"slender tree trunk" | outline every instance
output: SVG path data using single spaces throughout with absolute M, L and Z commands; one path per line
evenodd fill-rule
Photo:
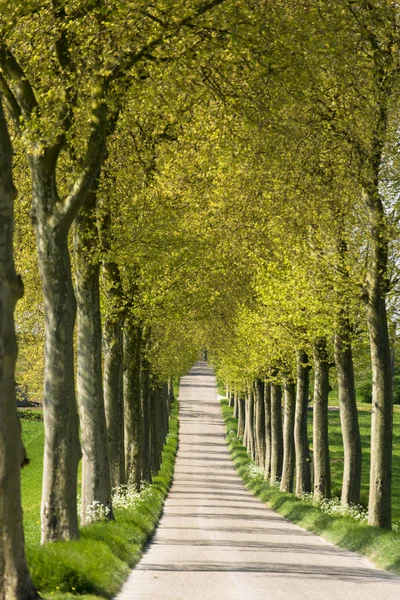
M 164 382 L 162 386 L 162 408 L 163 430 L 163 438 L 162 445 L 163 447 L 168 433 L 169 425 L 169 421 L 170 409 L 168 389 L 168 383 Z
M 150 405 L 151 401 L 150 394 L 150 377 L 149 366 L 145 358 L 142 362 L 141 377 L 141 396 L 143 420 L 143 447 L 142 476 L 143 480 L 151 483 L 152 479 L 151 468 L 151 456 L 150 433 L 151 422 L 150 418 Z
M 311 477 L 309 445 L 307 427 L 308 403 L 309 372 L 308 357 L 304 351 L 299 350 L 297 353 L 297 385 L 294 432 L 296 463 L 296 495 L 300 495 L 311 492 Z
M 371 355 L 372 377 L 373 382 L 372 393 L 371 454 L 369 505 L 369 513 L 368 520 L 370 525 L 387 528 L 391 528 L 391 504 L 393 393 L 392 374 L 390 356 L 390 344 L 386 310 L 387 276 L 387 255 L 388 249 L 386 225 L 384 210 L 377 188 L 368 195 L 368 204 L 371 233 L 371 254 L 368 273 L 367 306 L 367 317 Z
M 78 418 L 75 395 L 74 376 L 73 334 L 76 314 L 76 302 L 72 284 L 70 259 L 68 247 L 68 236 L 69 224 L 53 222 L 44 211 L 42 207 L 48 204 L 43 200 L 54 193 L 51 176 L 39 168 L 32 168 L 33 201 L 32 219 L 36 234 L 39 268 L 43 288 L 45 312 L 45 361 L 44 384 L 44 413 L 45 441 L 41 514 L 41 543 L 52 541 L 78 538 L 77 500 L 77 470 L 81 454 L 78 431 Z
M 244 425 L 243 440 L 243 444 L 246 448 L 248 451 L 249 444 L 248 440 L 249 422 L 249 408 L 248 399 L 244 393 Z
M 265 469 L 265 421 L 264 398 L 264 382 L 260 379 L 256 379 L 254 383 L 255 425 L 256 456 L 256 462 L 261 469 Z
M 124 373 L 123 377 L 124 391 L 125 453 L 126 477 L 127 484 L 135 485 L 139 491 L 142 477 L 143 461 L 144 439 L 142 405 L 141 392 L 141 358 L 142 336 L 140 327 L 133 322 L 129 315 L 125 321 L 123 338 L 124 344 Z
M 158 469 L 159 432 L 158 411 L 158 402 L 159 402 L 157 385 L 152 376 L 150 378 L 150 389 L 149 398 L 150 402 L 149 411 L 149 447 L 151 475 L 153 476 L 157 475 Z
M 174 400 L 175 400 L 174 395 L 173 382 L 170 378 L 168 381 L 168 405 L 169 409 L 168 411 L 168 415 L 170 415 L 171 411 L 171 405 Z
M 125 468 L 124 437 L 124 411 L 123 388 L 123 334 L 122 330 L 123 322 L 123 315 L 121 311 L 121 303 L 122 293 L 120 276 L 118 266 L 114 263 L 104 262 L 103 267 L 103 274 L 104 288 L 107 301 L 107 306 L 103 329 L 103 345 L 104 367 L 103 381 L 105 409 L 109 447 L 111 484 L 114 489 L 126 483 Z
M 271 428 L 271 386 L 270 382 L 264 382 L 264 405 L 265 427 L 265 478 L 269 480 L 271 472 L 271 453 L 272 449 Z
M 295 402 L 296 396 L 294 383 L 288 379 L 284 379 L 283 388 L 284 386 L 284 413 L 283 436 L 283 461 L 282 476 L 280 490 L 283 492 L 293 492 L 295 459 L 294 436 Z
M 89 508 L 96 503 L 106 507 L 108 518 L 113 518 L 108 438 L 105 412 L 102 373 L 102 331 L 101 326 L 99 281 L 100 265 L 92 259 L 98 243 L 95 215 L 96 195 L 94 189 L 89 195 L 85 205 L 76 218 L 74 239 L 76 282 L 76 293 L 78 313 L 77 328 L 77 386 L 81 431 L 82 457 L 82 492 L 81 525 L 88 525 L 93 519 Z
M 250 457 L 254 462 L 255 456 L 254 429 L 254 396 L 250 388 L 247 393 L 247 402 L 246 400 L 247 410 L 246 426 L 247 432 L 247 447 Z
M 0 472 L 0 600 L 29 600 L 39 598 L 29 573 L 25 556 L 20 487 L 20 469 L 26 459 L 21 440 L 21 431 L 16 409 L 15 386 L 15 366 L 17 355 L 17 344 L 14 323 L 14 311 L 17 300 L 23 296 L 23 285 L 15 271 L 13 249 L 13 208 L 16 192 L 12 178 L 12 150 L 1 102 L 0 103 L 0 294 Z
M 238 395 L 236 390 L 235 388 L 234 395 L 234 404 L 233 417 L 237 419 L 238 419 L 239 413 L 239 406 Z
M 271 483 L 275 483 L 280 480 L 282 475 L 283 453 L 283 441 L 282 418 L 282 397 L 281 386 L 272 382 L 271 383 L 271 474 L 270 479 Z
M 313 443 L 314 455 L 313 459 L 314 471 L 314 496 L 329 498 L 331 494 L 331 484 L 329 450 L 328 427 L 328 405 L 329 383 L 329 368 L 326 338 L 320 338 L 314 345 L 314 387 L 313 410 Z
M 341 500 L 342 504 L 359 504 L 360 500 L 362 456 L 361 442 L 356 401 L 352 351 L 349 330 L 349 322 L 345 319 L 341 319 L 338 331 L 335 335 L 335 359 L 337 374 L 341 424 L 344 450 L 344 468 Z
M 238 429 L 237 434 L 239 438 L 243 439 L 243 445 L 245 445 L 244 442 L 245 421 L 246 415 L 246 408 L 245 399 L 242 393 L 238 393 Z

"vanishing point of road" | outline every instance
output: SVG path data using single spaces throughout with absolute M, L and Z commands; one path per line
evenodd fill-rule
M 174 479 L 156 535 L 119 594 L 117 600 L 389 600 L 400 600 L 400 577 L 377 569 L 363 557 L 336 547 L 300 528 L 266 507 L 245 488 L 233 467 L 225 440 L 225 429 L 217 400 L 216 385 L 212 370 L 206 363 L 198 362 L 181 381 L 179 394 L 180 410 L 179 450 L 177 456 Z

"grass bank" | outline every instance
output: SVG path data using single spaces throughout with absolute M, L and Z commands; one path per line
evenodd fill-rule
M 222 399 L 221 407 L 227 430 L 227 438 L 232 458 L 239 474 L 246 486 L 264 503 L 291 521 L 308 530 L 343 548 L 363 554 L 379 567 L 395 573 L 400 574 L 400 533 L 381 530 L 367 525 L 355 517 L 330 514 L 324 506 L 318 507 L 309 499 L 299 499 L 293 494 L 281 493 L 278 487 L 269 485 L 264 479 L 262 473 L 250 459 L 245 448 L 237 437 L 237 419 L 233 419 L 233 409 L 228 406 L 227 399 Z
M 43 598 L 59 600 L 78 598 L 89 600 L 104 598 L 112 598 L 119 590 L 131 570 L 139 560 L 144 547 L 151 537 L 160 517 L 165 499 L 172 481 L 178 441 L 178 405 L 176 401 L 172 405 L 169 433 L 163 451 L 161 467 L 151 486 L 146 486 L 139 495 L 131 490 L 115 499 L 114 506 L 115 522 L 99 521 L 80 530 L 80 540 L 40 546 L 40 505 L 44 435 L 42 422 L 22 418 L 23 439 L 31 462 L 22 472 L 22 492 L 27 559 L 33 580 Z

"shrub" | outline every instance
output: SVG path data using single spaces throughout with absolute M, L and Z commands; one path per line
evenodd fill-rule
M 356 388 L 357 398 L 360 402 L 365 403 L 372 403 L 372 379 L 365 379 L 358 384 Z
M 25 420 L 42 422 L 43 420 L 43 409 L 37 409 L 33 410 L 27 409 L 17 409 L 17 413 L 18 413 L 20 419 L 24 419 Z
M 400 374 L 396 374 L 394 377 L 394 400 L 394 404 L 400 404 Z

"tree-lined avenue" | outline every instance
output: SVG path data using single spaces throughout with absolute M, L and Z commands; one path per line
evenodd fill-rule
M 181 381 L 179 394 L 180 410 L 180 440 L 174 479 L 156 535 L 142 559 L 126 583 L 117 600 L 142 600 L 161 597 L 167 600 L 238 600 L 243 598 L 285 600 L 293 598 L 310 600 L 331 599 L 396 600 L 400 594 L 400 578 L 375 568 L 364 558 L 336 547 L 294 525 L 266 507 L 245 488 L 235 471 L 225 441 L 225 430 L 217 400 L 215 378 L 211 369 L 205 362 L 198 362 Z

